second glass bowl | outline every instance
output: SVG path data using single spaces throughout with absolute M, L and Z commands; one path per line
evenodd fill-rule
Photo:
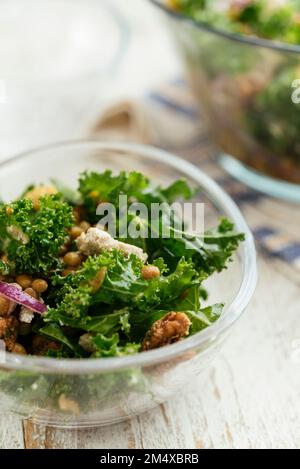
M 220 151 L 220 160 L 225 169 L 243 182 L 262 192 L 289 200 L 300 202 L 300 144 L 299 133 L 300 111 L 299 95 L 300 85 L 300 47 L 257 38 L 224 32 L 188 18 L 168 8 L 166 0 L 150 0 L 164 11 L 186 65 L 192 89 L 206 118 L 213 137 Z

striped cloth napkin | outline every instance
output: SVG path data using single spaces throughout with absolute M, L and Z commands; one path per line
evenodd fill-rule
M 106 111 L 93 130 L 93 134 L 106 139 L 133 141 L 154 145 L 179 155 L 192 162 L 216 180 L 232 196 L 243 212 L 254 234 L 261 252 L 270 259 L 281 261 L 282 266 L 288 267 L 287 271 L 292 275 L 296 272 L 300 276 L 300 239 L 299 235 L 300 219 L 300 211 L 298 205 L 274 199 L 247 187 L 228 176 L 217 163 L 215 157 L 216 151 L 207 131 L 204 120 L 185 82 L 181 80 L 177 80 L 157 90 L 150 93 L 140 102 L 124 102 L 118 103 Z

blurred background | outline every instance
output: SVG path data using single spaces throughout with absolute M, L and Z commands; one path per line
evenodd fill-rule
M 180 69 L 167 33 L 158 18 L 158 12 L 145 0 L 38 0 L 1 0 L 0 8 L 0 158 L 4 159 L 17 152 L 51 142 L 68 139 L 76 139 L 89 135 L 90 128 L 106 106 L 121 99 L 142 96 L 157 83 L 166 81 L 180 75 Z
M 252 24 L 264 26 L 264 31 L 242 29 L 237 37 L 231 32 L 224 33 L 227 24 L 211 19 L 208 28 L 179 14 L 170 8 L 171 0 L 100 0 L 1 0 L 0 5 L 0 159 L 5 159 L 18 152 L 54 142 L 92 137 L 105 138 L 104 129 L 119 129 L 127 119 L 126 137 L 159 146 L 191 158 L 197 164 L 202 164 L 206 157 L 218 162 L 233 177 L 254 190 L 293 202 L 300 202 L 300 147 L 298 134 L 299 104 L 292 97 L 300 77 L 300 47 L 297 40 L 300 35 L 300 8 L 290 0 L 269 3 L 276 6 L 267 25 L 263 16 Z M 238 9 L 260 12 L 260 1 L 217 0 L 211 3 Z M 157 109 L 151 120 L 149 97 L 163 106 L 164 117 Z M 173 0 L 173 5 L 194 5 L 202 18 L 201 3 Z M 124 127 L 121 132 L 113 134 L 113 138 L 124 138 Z M 286 31 L 287 36 L 282 37 L 282 31 Z M 169 9 L 159 7 L 168 5 Z

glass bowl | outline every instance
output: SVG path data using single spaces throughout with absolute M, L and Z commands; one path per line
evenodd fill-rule
M 87 427 L 104 425 L 120 421 L 148 410 L 167 400 L 178 391 L 182 392 L 196 375 L 208 368 L 213 358 L 219 353 L 220 347 L 247 306 L 253 294 L 256 283 L 256 256 L 253 238 L 241 213 L 230 197 L 210 178 L 194 166 L 179 158 L 152 147 L 130 144 L 101 143 L 97 141 L 58 144 L 21 155 L 0 165 L 0 197 L 6 201 L 18 196 L 24 187 L 32 183 L 46 183 L 51 178 L 59 179 L 72 186 L 76 186 L 78 174 L 85 170 L 103 170 L 108 168 L 118 172 L 123 169 L 140 171 L 162 184 L 167 184 L 182 176 L 193 185 L 201 188 L 201 195 L 195 199 L 205 203 L 205 223 L 207 230 L 217 222 L 220 216 L 226 216 L 234 222 L 237 230 L 246 234 L 246 240 L 241 246 L 228 270 L 211 278 L 208 287 L 211 294 L 208 302 L 226 302 L 225 313 L 215 325 L 186 340 L 160 349 L 126 357 L 101 359 L 60 359 L 6 354 L 0 365 L 0 400 L 2 407 L 41 424 L 64 427 Z
M 300 47 L 257 38 L 224 32 L 188 18 L 168 8 L 166 0 L 150 0 L 166 13 L 167 20 L 173 32 L 188 72 L 189 81 L 206 119 L 213 138 L 220 150 L 220 161 L 231 174 L 254 188 L 271 195 L 294 201 L 300 202 L 300 149 L 299 130 L 300 108 Z
M 37 145 L 43 145 L 54 141 L 84 137 L 98 118 L 105 103 L 112 91 L 112 83 L 128 45 L 129 33 L 127 22 L 116 6 L 109 0 L 1 0 L 0 6 L 0 158 L 4 158 Z

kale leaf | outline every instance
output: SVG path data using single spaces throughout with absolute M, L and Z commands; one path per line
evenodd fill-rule
M 105 250 L 101 255 L 88 258 L 76 275 L 70 275 L 66 278 L 57 276 L 54 280 L 56 296 L 52 296 L 51 301 L 56 305 L 49 309 L 45 317 L 46 321 L 54 322 L 91 332 L 97 332 L 107 335 L 120 330 L 125 334 L 129 332 L 128 311 L 127 306 L 132 304 L 134 297 L 144 290 L 148 284 L 141 274 L 143 264 L 134 254 L 128 258 L 121 252 L 115 250 L 111 252 Z
M 180 198 L 189 199 L 195 194 L 196 190 L 191 189 L 185 179 L 177 180 L 168 187 L 164 189 L 159 186 L 154 186 L 150 180 L 142 174 L 138 172 L 122 172 L 118 175 L 114 176 L 109 170 L 102 173 L 86 172 L 81 175 L 79 181 L 79 190 L 90 222 L 95 223 L 99 221 L 99 217 L 95 214 L 99 204 L 108 202 L 113 204 L 118 210 L 119 204 L 119 195 L 126 195 L 130 204 L 136 201 L 144 204 L 149 208 L 151 203 L 159 203 L 166 202 L 170 204 Z
M 183 258 L 179 262 L 174 272 L 169 275 L 162 275 L 149 282 L 144 290 L 134 300 L 134 304 L 139 310 L 146 311 L 152 308 L 159 309 L 167 309 L 171 310 L 175 308 L 181 295 L 195 285 L 200 285 L 200 282 L 198 273 L 195 269 L 192 262 Z
M 61 200 L 59 196 L 45 196 L 40 201 L 40 209 L 35 211 L 31 200 L 22 199 L 0 208 L 0 251 L 5 252 L 8 258 L 10 266 L 13 272 L 18 273 L 38 274 L 47 275 L 52 271 L 60 268 L 59 252 L 66 239 L 68 229 L 72 226 L 73 220 L 72 208 L 66 203 Z
M 123 252 L 116 250 L 110 251 L 104 251 L 98 256 L 90 256 L 76 273 L 76 275 L 70 275 L 66 278 L 57 276 L 52 280 L 55 287 L 55 292 L 53 300 L 56 301 L 71 290 L 76 290 L 80 289 L 90 296 L 89 306 L 101 303 L 108 305 L 115 304 L 130 304 L 133 297 L 144 290 L 147 286 L 148 282 L 142 278 L 142 271 L 143 263 L 140 259 L 133 255 L 126 257 Z
M 62 344 L 70 349 L 75 355 L 76 356 L 80 356 L 82 355 L 82 351 L 81 351 L 79 346 L 71 341 L 63 331 L 61 327 L 57 324 L 52 323 L 42 327 L 38 330 L 39 334 L 45 335 L 46 336 Z
M 244 235 L 235 232 L 234 225 L 226 219 L 222 219 L 218 227 L 201 234 L 193 235 L 170 226 L 170 238 L 148 239 L 148 247 L 150 254 L 150 259 L 157 256 L 162 257 L 166 263 L 171 269 L 178 264 L 179 260 L 183 257 L 192 261 L 199 274 L 203 280 L 216 272 L 220 272 L 224 269 L 241 242 L 245 239 Z
M 221 315 L 224 308 L 224 304 L 215 304 L 217 305 L 210 306 L 206 308 L 195 311 L 185 311 L 192 323 L 190 331 L 190 335 L 193 335 L 209 327 L 220 318 Z
M 128 173 L 122 172 L 115 177 L 109 169 L 103 173 L 90 172 L 86 172 L 82 174 L 79 180 L 79 193 L 80 193 L 90 221 L 94 223 L 99 222 L 96 212 L 98 205 L 104 202 L 109 202 L 118 207 L 118 199 L 120 194 L 126 195 L 130 198 L 136 198 L 140 199 L 141 194 L 149 187 L 149 181 L 146 177 L 139 173 L 135 172 Z
M 120 344 L 120 339 L 119 334 L 115 334 L 109 337 L 102 334 L 98 334 L 92 338 L 93 342 L 96 348 L 96 352 L 92 355 L 95 357 L 106 357 L 123 356 L 138 353 L 140 349 L 140 344 L 132 343 L 128 342 L 123 345 Z
M 10 271 L 10 269 L 9 264 L 1 260 L 0 261 L 0 274 L 3 275 L 9 275 Z

